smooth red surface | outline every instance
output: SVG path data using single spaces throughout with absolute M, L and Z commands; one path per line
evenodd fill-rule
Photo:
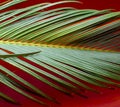
M 0 64 L 1 64 L 8 68 L 12 70 L 17 74 L 25 78 L 31 82 L 35 85 L 45 90 L 45 92 L 57 98 L 57 100 L 61 102 L 61 105 L 59 105 L 48 102 L 48 103 L 52 105 L 49 107 L 120 107 L 120 89 L 116 88 L 114 90 L 110 89 L 99 89 L 104 93 L 98 94 L 90 92 L 86 92 L 86 96 L 87 94 L 89 97 L 88 99 L 84 99 L 76 95 L 73 95 L 73 97 L 68 97 L 70 96 L 65 95 L 60 92 L 57 91 L 52 88 L 48 88 L 47 85 L 43 84 L 42 82 L 38 84 L 38 81 L 31 78 L 30 77 L 30 76 L 26 74 L 22 75 L 24 74 L 19 70 L 18 69 L 3 62 L 0 62 Z M 73 6 L 77 8 L 83 8 L 88 9 L 86 8 L 97 9 L 115 9 L 116 11 L 120 10 L 120 0 L 80 0 L 84 3 L 82 4 L 67 4 L 67 6 Z M 11 95 L 12 93 L 12 97 L 21 102 L 22 102 L 22 106 L 21 104 L 20 107 L 38 107 L 42 107 L 42 106 L 26 98 L 21 96 L 22 95 L 17 94 L 10 89 L 10 90 L 2 85 L 0 83 L 0 90 L 1 90 Z M 54 2 L 59 0 L 28 0 L 27 2 L 19 4 L 19 5 L 14 6 L 11 8 L 8 9 L 12 9 L 24 7 L 42 2 Z M 0 100 L 0 107 L 19 107 L 5 102 L 5 101 Z M 0 0 L 1 2 L 6 0 Z

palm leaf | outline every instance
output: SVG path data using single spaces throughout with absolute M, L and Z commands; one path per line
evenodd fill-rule
M 94 88 L 94 86 L 107 88 L 115 86 L 119 87 L 120 85 L 119 83 L 120 79 L 119 77 L 120 73 L 120 65 L 119 42 L 113 44 L 113 40 L 120 39 L 120 12 L 113 12 L 110 10 L 103 10 L 81 9 L 81 10 L 70 7 L 57 8 L 45 11 L 49 7 L 65 3 L 75 3 L 78 1 L 61 1 L 63 2 L 48 3 L 44 3 L 20 9 L 12 10 L 5 12 L 0 13 L 0 62 L 4 63 L 0 65 L 0 83 L 27 97 L 28 98 L 43 105 L 46 105 L 45 102 L 36 97 L 36 95 L 54 102 L 58 103 L 54 97 L 55 96 L 51 96 L 29 82 L 24 78 L 18 75 L 6 66 L 5 67 L 4 62 L 15 68 L 27 74 L 32 76 L 32 78 L 36 79 L 53 88 L 60 91 L 65 94 L 70 95 L 74 92 L 84 98 L 88 97 L 80 90 L 87 90 L 95 92 L 99 92 L 98 88 Z M 0 97 L 10 102 L 15 103 L 17 102 L 14 99 L 10 97 L 3 92 L 0 92 Z M 2 10 L 19 2 L 20 1 L 12 1 L 13 4 L 9 3 L 7 4 L 3 4 L 0 8 Z M 44 69 L 39 68 L 43 67 Z

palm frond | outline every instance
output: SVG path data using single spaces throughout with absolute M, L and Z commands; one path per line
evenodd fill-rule
M 58 90 L 70 96 L 72 92 L 78 94 L 85 99 L 87 97 L 84 92 L 81 92 L 81 90 L 87 90 L 95 92 L 99 92 L 100 91 L 93 86 L 108 88 L 114 86 L 120 87 L 119 81 L 120 81 L 119 74 L 120 76 L 120 55 L 118 51 L 120 45 L 119 42 L 113 43 L 114 40 L 120 40 L 120 12 L 113 12 L 110 10 L 103 10 L 83 9 L 79 10 L 71 7 L 67 7 L 57 8 L 45 11 L 49 7 L 65 3 L 73 3 L 78 1 L 61 1 L 63 2 L 48 3 L 44 3 L 20 9 L 12 10 L 5 12 L 0 13 L 0 62 L 9 64 L 10 66 L 22 71 L 22 72 L 32 76 L 34 78 L 48 85 L 48 86 Z M 10 88 L 32 100 L 46 106 L 45 102 L 36 97 L 36 95 L 57 103 L 58 103 L 54 97 L 47 94 L 42 90 L 32 84 L 25 79 L 13 72 L 13 71 L 3 64 L 0 64 L 0 83 L 5 85 Z M 16 101 L 9 97 L 1 91 L 0 97 L 9 101 L 16 104 Z M 0 7 L 2 9 L 6 8 L 6 4 Z M 10 7 L 13 4 L 9 4 Z M 43 69 L 39 67 L 45 68 Z

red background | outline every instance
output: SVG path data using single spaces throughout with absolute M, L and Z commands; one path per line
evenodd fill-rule
M 50 89 L 46 87 L 43 83 L 41 83 L 43 87 L 44 90 L 51 95 L 52 95 L 58 99 L 61 103 L 61 105 L 59 105 L 51 103 L 51 107 L 120 107 L 120 89 L 117 89 L 117 88 L 113 90 L 107 89 L 102 89 L 104 93 L 100 94 L 88 93 L 89 98 L 88 99 L 84 99 L 76 95 L 73 95 L 73 97 L 71 97 L 64 95 L 61 93 L 51 88 Z M 86 8 L 97 9 L 115 9 L 115 11 L 119 11 L 120 9 L 120 0 L 80 0 L 84 3 L 82 4 L 65 4 L 68 6 L 72 6 L 78 8 L 83 8 L 88 9 Z M 12 97 L 15 98 L 21 102 L 22 102 L 22 105 L 20 107 L 42 107 L 42 106 L 28 99 L 21 96 L 22 95 L 17 94 L 11 90 L 5 87 L 2 89 L 2 84 L 0 90 L 3 90 L 7 92 L 6 93 L 11 95 L 12 93 Z M 8 9 L 10 9 L 19 8 L 24 7 L 42 2 L 49 2 L 47 1 L 54 2 L 59 0 L 29 0 L 23 3 L 19 3 L 21 4 L 14 6 Z M 1 100 L 0 103 L 0 107 L 18 107 L 20 106 L 14 106 L 16 105 L 6 103 L 6 102 Z M 31 80 L 28 75 L 25 75 L 23 76 L 32 82 L 37 86 L 38 84 L 37 80 Z M 5 63 L 0 63 L 3 65 L 7 67 L 12 70 L 17 70 L 15 71 L 19 70 L 9 65 L 9 66 Z M 0 2 L 6 1 L 4 0 L 0 0 Z M 49 101 L 48 103 L 50 103 Z

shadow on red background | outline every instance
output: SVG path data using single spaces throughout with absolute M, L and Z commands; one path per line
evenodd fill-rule
M 48 102 L 49 103 L 51 104 L 51 107 L 120 107 L 120 89 L 117 89 L 117 88 L 113 90 L 107 89 L 103 89 L 103 93 L 101 94 L 90 93 L 86 93 L 89 97 L 88 99 L 84 99 L 76 95 L 73 95 L 73 97 L 71 97 L 64 95 L 61 93 L 57 91 L 52 89 L 53 88 L 47 88 L 47 86 L 42 83 L 40 84 L 42 89 L 43 88 L 45 91 L 46 92 L 55 97 L 61 102 L 61 105 L 59 105 Z M 105 9 L 116 9 L 114 10 L 119 11 L 120 9 L 120 0 L 80 0 L 84 3 L 82 4 L 65 4 L 68 6 L 72 6 L 77 8 L 94 9 L 100 9 L 98 10 Z M 11 94 L 12 92 L 12 97 L 22 102 L 22 106 L 21 104 L 20 107 L 38 107 L 42 107 L 42 106 L 26 98 L 21 96 L 22 95 L 17 94 L 12 90 L 5 87 L 1 85 L 0 90 L 4 90 L 6 93 Z M 18 4 L 20 5 L 13 6 L 10 8 L 8 9 L 12 9 L 25 7 L 30 5 L 37 4 L 41 2 L 46 2 L 46 0 L 29 0 L 23 3 Z M 0 107 L 19 107 L 5 102 L 5 101 L 0 100 Z M 1 63 L 0 61 L 0 64 L 2 64 L 7 67 L 17 72 L 19 71 L 16 68 L 6 64 L 7 63 Z M 30 79 L 28 75 L 25 75 L 23 76 L 32 82 L 37 86 L 38 86 L 37 82 L 39 81 Z M 47 0 L 47 2 L 54 2 L 59 0 Z M 4 0 L 0 0 L 0 2 L 6 1 Z M 19 75 L 22 75 L 22 73 L 18 72 L 20 73 Z M 1 88 L 4 87 L 4 89 Z

